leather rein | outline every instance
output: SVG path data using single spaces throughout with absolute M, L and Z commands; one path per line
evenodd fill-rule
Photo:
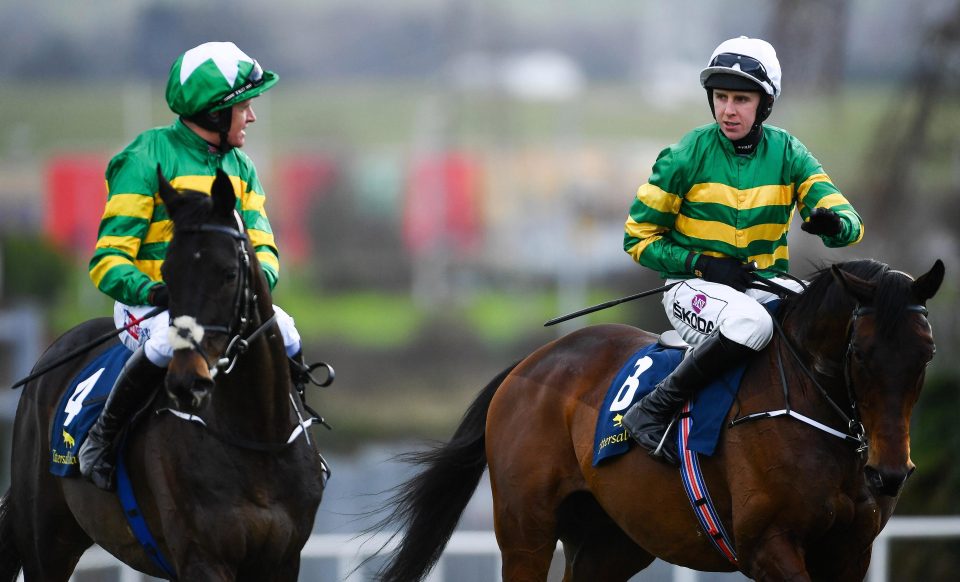
M 856 324 L 861 317 L 875 314 L 875 308 L 868 306 L 862 306 L 858 304 L 853 309 L 846 328 L 847 346 L 842 359 L 844 383 L 847 395 L 847 404 L 841 408 L 817 380 L 814 374 L 804 363 L 798 351 L 789 339 L 777 317 L 772 317 L 775 328 L 781 339 L 780 345 L 785 345 L 800 369 L 818 390 L 822 397 L 836 414 L 845 423 L 846 431 L 842 432 L 793 410 L 789 400 L 789 390 L 782 357 L 782 350 L 777 346 L 777 363 L 784 399 L 784 409 L 754 413 L 736 418 L 729 423 L 730 427 L 749 421 L 782 416 L 792 417 L 830 435 L 844 440 L 857 446 L 856 452 L 864 456 L 869 447 L 865 429 L 860 419 L 854 387 L 852 368 L 852 356 L 855 350 Z M 906 311 L 918 313 L 926 317 L 929 313 L 925 306 L 917 304 L 906 305 Z M 782 295 L 785 291 L 796 296 L 797 292 L 778 285 L 771 285 L 766 281 L 761 281 Z

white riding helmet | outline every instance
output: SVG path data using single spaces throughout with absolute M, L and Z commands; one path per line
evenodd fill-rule
M 774 101 L 781 93 L 781 67 L 774 48 L 771 44 L 761 39 L 740 36 L 723 42 L 713 52 L 706 68 L 700 72 L 700 84 L 705 88 L 711 88 L 709 81 L 712 76 L 721 75 L 718 79 L 734 80 L 738 77 L 757 85 Z M 743 87 L 716 86 L 715 88 L 742 89 L 753 88 L 748 84 Z

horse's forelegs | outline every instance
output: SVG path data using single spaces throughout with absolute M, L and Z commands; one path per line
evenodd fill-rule
M 754 554 L 748 574 L 753 579 L 759 582 L 769 581 L 786 582 L 808 582 L 812 580 L 808 572 L 800 549 L 787 532 L 776 532 L 768 535 Z

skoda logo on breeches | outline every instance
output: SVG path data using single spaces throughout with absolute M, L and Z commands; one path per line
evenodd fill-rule
M 675 300 L 672 307 L 674 317 L 698 332 L 709 336 L 713 331 L 716 324 L 712 319 L 705 318 L 700 315 L 707 306 L 707 298 L 704 294 L 697 293 L 691 301 L 690 308 L 683 307 L 679 301 Z

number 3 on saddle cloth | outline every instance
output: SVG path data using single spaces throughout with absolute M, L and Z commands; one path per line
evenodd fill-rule
M 621 424 L 622 416 L 630 406 L 655 388 L 681 362 L 685 349 L 655 343 L 640 349 L 629 358 L 616 376 L 607 392 L 599 415 L 596 429 L 593 465 L 597 465 L 604 460 L 626 452 L 633 442 Z M 687 449 L 707 455 L 714 453 L 725 417 L 736 396 L 740 381 L 746 368 L 744 364 L 722 375 L 695 394 L 691 400 L 692 429 L 687 442 Z M 675 446 L 676 439 L 669 437 L 663 446 Z M 670 429 L 676 430 L 677 422 Z
M 122 344 L 118 344 L 105 351 L 85 367 L 73 380 L 61 399 L 52 427 L 50 472 L 61 477 L 79 476 L 78 460 L 76 455 L 88 432 L 95 422 L 103 408 L 115 381 L 132 352 Z

